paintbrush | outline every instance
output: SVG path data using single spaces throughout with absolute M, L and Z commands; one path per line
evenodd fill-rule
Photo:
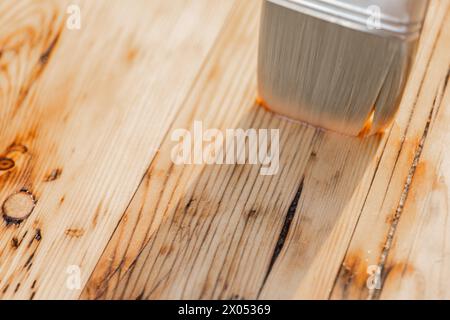
M 284 116 L 326 129 L 349 135 L 370 135 L 384 130 L 392 121 L 398 109 L 415 53 L 429 0 L 263 0 L 258 63 L 258 86 L 260 99 L 267 108 Z

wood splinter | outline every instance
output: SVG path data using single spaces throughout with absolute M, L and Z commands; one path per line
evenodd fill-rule
M 21 190 L 21 191 L 10 196 L 5 200 L 2 206 L 2 210 L 3 218 L 7 224 L 19 224 L 29 217 L 33 211 L 36 205 L 36 200 L 33 194 L 26 190 Z

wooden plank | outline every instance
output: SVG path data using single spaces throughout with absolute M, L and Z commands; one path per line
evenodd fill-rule
M 403 109 L 413 107 L 413 111 L 398 147 L 394 141 L 390 141 L 373 182 L 345 258 L 334 287 L 331 297 L 335 299 L 356 299 L 377 298 L 380 293 L 380 280 L 375 286 L 367 285 L 367 280 L 373 280 L 369 274 L 371 270 L 382 271 L 381 282 L 391 269 L 402 271 L 404 267 L 387 264 L 386 260 L 392 245 L 392 239 L 396 232 L 398 222 L 403 215 L 403 207 L 408 196 L 411 182 L 419 175 L 419 181 L 421 173 L 416 172 L 416 165 L 421 156 L 423 144 L 435 144 L 437 140 L 446 138 L 441 130 L 442 137 L 429 137 L 427 133 L 429 129 L 429 119 L 434 117 L 439 109 L 444 109 L 448 107 L 442 99 L 443 84 L 447 82 L 450 63 L 450 16 L 448 1 L 432 2 L 426 27 L 413 76 L 403 103 Z M 399 241 L 413 245 L 405 232 L 398 234 Z M 400 297 L 404 295 L 404 290 L 390 290 L 389 297 Z M 423 81 L 417 73 L 423 70 L 426 72 Z M 437 286 L 430 278 L 430 287 Z M 437 41 L 433 46 L 435 35 L 439 35 Z M 421 222 L 418 218 L 414 223 L 420 226 Z M 389 281 L 398 284 L 399 279 Z M 405 212 L 407 220 L 409 213 Z M 434 230 L 439 234 L 439 228 Z M 400 121 L 406 118 L 401 117 Z M 438 236 L 443 237 L 442 233 Z
M 177 167 L 170 161 L 170 153 L 173 143 L 167 135 L 157 158 L 153 163 L 88 284 L 82 298 L 258 298 L 328 298 L 353 232 L 370 190 L 382 164 L 390 163 L 391 171 L 415 106 L 413 102 L 428 62 L 442 22 L 445 3 L 435 1 L 430 12 L 415 70 L 398 121 L 389 133 L 364 140 L 326 133 L 286 121 L 254 107 L 255 85 L 248 82 L 249 76 L 255 73 L 256 41 L 252 35 L 258 28 L 256 15 L 248 19 L 248 11 L 258 11 L 248 3 L 238 8 L 223 33 L 182 112 L 168 132 L 181 128 L 191 128 L 193 120 L 200 120 L 211 128 L 255 128 L 280 127 L 282 145 L 280 158 L 281 173 L 273 177 L 262 177 L 257 174 L 258 168 L 236 166 L 190 167 Z M 249 32 L 245 50 L 241 48 L 242 31 Z M 231 97 L 236 97 L 232 104 L 226 103 Z M 414 124 L 420 133 L 420 125 L 425 122 Z M 380 178 L 388 177 L 385 171 Z M 248 29 L 243 28 L 244 20 Z M 418 118 L 424 114 L 414 114 Z
M 418 162 L 405 205 L 396 229 L 395 236 L 381 275 L 383 279 L 381 291 L 378 295 L 382 299 L 450 299 L 450 212 L 449 208 L 450 196 L 448 185 L 450 178 L 450 151 L 448 147 L 448 142 L 450 138 L 450 89 L 449 82 L 450 70 L 447 76 L 440 84 L 435 106 L 435 116 L 431 122 L 423 153 Z M 450 40 L 449 28 L 447 28 L 447 39 Z
M 0 294 L 2 298 L 77 298 L 81 293 L 66 286 L 68 266 L 74 265 L 81 268 L 81 287 L 83 287 L 156 152 L 164 135 L 177 112 L 235 1 L 207 0 L 133 1 L 124 6 L 122 1 L 79 1 L 82 17 L 82 30 L 68 30 L 65 26 L 68 1 L 53 0 L 35 1 L 22 0 L 0 2 L 0 156 L 7 159 L 0 167 L 0 202 L 6 211 L 26 218 L 20 225 L 2 224 L 0 228 Z M 31 215 L 27 219 L 25 214 L 32 209 Z

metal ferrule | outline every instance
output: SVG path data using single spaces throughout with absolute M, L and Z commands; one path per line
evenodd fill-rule
M 271 2 L 302 13 L 333 23 L 341 25 L 348 28 L 380 35 L 384 36 L 395 37 L 407 40 L 414 40 L 418 38 L 422 27 L 427 8 L 428 0 L 266 0 Z

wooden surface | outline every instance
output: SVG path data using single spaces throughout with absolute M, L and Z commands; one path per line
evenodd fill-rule
M 450 112 L 450 0 L 435 0 L 431 3 L 416 62 L 395 123 L 387 132 L 367 139 L 351 138 L 321 131 L 282 119 L 259 107 L 256 101 L 256 63 L 260 1 L 256 0 L 132 0 L 125 5 L 121 0 L 80 0 L 82 26 L 80 30 L 66 29 L 67 6 L 74 2 L 59 0 L 0 1 L 0 203 L 7 218 L 0 227 L 0 297 L 4 299 L 137 299 L 218 298 L 223 299 L 288 298 L 345 299 L 450 298 L 450 155 L 448 147 Z M 256 165 L 175 165 L 171 159 L 173 130 L 192 127 L 196 119 L 209 128 L 280 128 L 280 171 L 274 176 L 261 176 Z M 68 271 L 74 265 L 81 271 L 81 288 L 67 287 Z M 372 268 L 382 271 L 378 289 L 367 285 Z

